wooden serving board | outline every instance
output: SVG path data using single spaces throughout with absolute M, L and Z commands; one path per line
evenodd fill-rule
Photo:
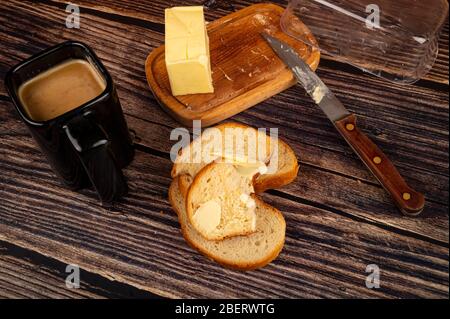
M 319 51 L 300 42 L 283 33 L 280 26 L 280 19 L 284 9 L 274 4 L 256 4 L 223 17 L 208 24 L 207 28 L 210 42 L 210 52 L 214 93 L 177 96 L 172 96 L 165 61 L 165 47 L 161 46 L 152 51 L 147 58 L 145 67 L 147 80 L 152 91 L 162 108 L 185 126 L 192 126 L 192 120 L 202 120 L 202 126 L 209 126 L 221 121 L 247 109 L 272 96 L 277 94 L 295 84 L 295 80 L 292 74 L 260 35 L 263 31 L 284 41 L 293 47 L 301 57 L 305 59 L 312 69 L 316 69 L 320 59 Z M 299 26 L 305 30 L 311 42 L 315 42 L 314 37 L 302 23 L 298 21 Z

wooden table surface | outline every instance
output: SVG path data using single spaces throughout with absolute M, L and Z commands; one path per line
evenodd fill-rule
M 341 298 L 357 297 L 394 298 L 426 297 L 449 298 L 449 166 L 448 23 L 444 29 L 440 41 L 440 52 L 433 70 L 416 84 L 407 86 L 396 85 L 365 74 L 358 70 L 324 56 L 317 72 L 348 108 L 358 115 L 361 127 L 387 154 L 412 186 L 426 195 L 427 203 L 424 213 L 418 218 L 404 218 L 394 206 L 389 197 L 352 152 L 323 114 L 311 101 L 300 87 L 294 87 L 231 119 L 257 127 L 278 127 L 280 136 L 292 146 L 299 158 L 300 170 L 297 180 L 287 187 L 265 193 L 263 199 L 283 211 L 287 224 L 286 244 L 278 259 L 259 271 L 241 272 L 225 269 L 200 255 L 186 244 L 180 233 L 178 221 L 167 200 L 171 164 L 168 153 L 173 143 L 169 138 L 171 130 L 180 125 L 161 110 L 148 88 L 144 72 L 144 63 L 149 51 L 163 43 L 165 0 L 144 1 L 72 1 L 81 7 L 81 29 L 66 29 L 66 1 L 2 1 L 0 13 L 0 82 L 11 66 L 49 46 L 69 39 L 80 40 L 93 47 L 112 75 L 137 149 L 135 160 L 125 171 L 131 189 L 129 195 L 110 208 L 101 207 L 91 189 L 73 193 L 62 186 L 18 117 L 2 83 L 0 83 L 0 239 L 8 248 L 0 248 L 0 297 L 112 297 L 121 295 L 86 292 L 68 292 L 61 288 L 64 280 L 57 280 L 52 270 L 53 262 L 79 264 L 85 273 L 108 279 L 163 297 L 286 297 Z M 251 0 L 221 1 L 207 0 L 206 17 L 209 21 L 255 2 Z M 378 265 L 381 273 L 379 290 L 365 288 L 366 268 L 369 263 Z M 169 5 L 199 5 L 205 0 L 172 0 Z M 21 249 L 38 256 L 34 263 L 14 252 Z M 36 294 L 36 284 L 43 289 Z

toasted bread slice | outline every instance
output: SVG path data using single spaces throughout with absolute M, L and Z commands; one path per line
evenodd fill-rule
M 228 237 L 241 235 L 245 235 L 255 232 L 256 226 L 255 201 L 249 196 L 254 193 L 253 180 L 253 174 L 247 175 L 242 174 L 235 165 L 227 163 L 218 163 L 214 162 L 209 164 L 205 167 L 196 175 L 190 188 L 186 200 L 186 208 L 189 221 L 193 226 L 205 239 L 212 240 L 221 240 Z
M 265 137 L 268 144 L 266 144 L 266 152 L 264 156 L 257 159 L 268 164 L 269 169 L 267 173 L 258 175 L 254 180 L 255 193 L 260 193 L 268 189 L 280 187 L 290 183 L 296 178 L 299 168 L 297 159 L 295 154 L 291 147 L 278 138 L 276 147 L 269 137 Z M 213 141 L 206 135 L 202 134 L 202 136 L 193 141 L 188 148 L 183 149 L 176 160 L 172 170 L 172 177 L 182 176 L 179 180 L 179 187 L 184 197 L 187 197 L 188 190 L 194 178 L 200 170 L 218 158 L 202 158 L 200 163 L 189 162 L 195 154 L 190 154 L 189 150 L 200 144 L 204 146 Z M 236 128 L 256 130 L 245 125 L 236 123 L 224 123 L 213 128 L 223 132 L 228 128 Z M 262 136 L 257 137 L 262 139 Z M 270 169 L 271 166 L 275 169 Z
M 290 146 L 280 139 L 278 141 L 277 156 L 273 156 L 269 163 L 269 167 L 273 159 L 278 161 L 277 169 L 274 171 L 269 169 L 269 171 L 265 174 L 261 174 L 256 176 L 254 180 L 254 185 L 255 193 L 261 193 L 269 189 L 275 189 L 286 185 L 294 181 L 298 174 L 299 166 L 297 158 L 294 152 Z
M 182 149 L 176 159 L 171 174 L 173 178 L 186 174 L 195 177 L 200 170 L 208 164 L 220 158 L 228 157 L 227 155 L 234 156 L 234 159 L 249 161 L 268 163 L 273 152 L 275 144 L 271 140 L 269 136 L 249 126 L 232 122 L 218 125 L 204 130 L 200 137 L 196 138 L 189 146 Z
M 262 267 L 269 263 L 277 257 L 284 245 L 286 224 L 282 214 L 276 209 L 264 203 L 255 194 L 252 197 L 256 205 L 256 231 L 250 235 L 227 238 L 221 241 L 211 241 L 207 240 L 197 232 L 189 222 L 186 210 L 185 200 L 179 188 L 179 179 L 178 177 L 173 180 L 169 189 L 169 200 L 178 217 L 181 227 L 182 233 L 186 241 L 193 247 L 206 256 L 223 265 L 230 268 L 242 270 L 249 270 Z

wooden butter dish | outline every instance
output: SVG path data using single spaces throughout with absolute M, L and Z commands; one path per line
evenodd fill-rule
M 148 83 L 153 93 L 163 109 L 185 126 L 192 126 L 192 120 L 202 120 L 202 126 L 210 126 L 249 108 L 270 97 L 277 94 L 295 84 L 296 82 L 292 74 L 272 50 L 260 34 L 265 32 L 278 38 L 292 46 L 303 59 L 310 65 L 313 70 L 317 68 L 320 58 L 319 51 L 283 33 L 280 26 L 280 19 L 284 9 L 274 4 L 255 4 L 209 23 L 207 27 L 210 44 L 210 52 L 214 93 L 177 96 L 172 95 L 165 63 L 164 46 L 160 46 L 152 51 L 147 58 L 145 68 Z M 316 42 L 311 33 L 307 33 L 310 42 Z M 298 24 L 307 29 L 299 20 Z

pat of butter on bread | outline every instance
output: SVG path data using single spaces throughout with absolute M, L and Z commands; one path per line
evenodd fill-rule
M 234 166 L 239 173 L 244 176 L 252 177 L 257 174 L 265 174 L 268 170 L 266 165 L 264 163 L 260 162 L 258 163 L 254 163 L 253 165 L 236 163 Z
M 280 139 L 277 140 L 278 147 L 276 149 L 273 145 L 272 139 L 265 134 L 257 134 L 258 144 L 266 142 L 265 153 L 258 150 L 257 154 L 263 153 L 263 156 L 259 156 L 253 161 L 258 161 L 262 163 L 266 163 L 267 172 L 255 176 L 254 184 L 255 192 L 260 193 L 268 189 L 281 187 L 293 181 L 297 175 L 299 167 L 297 159 L 295 154 L 291 147 Z M 198 162 L 192 162 L 195 157 L 195 149 L 207 148 L 214 141 L 208 133 L 216 129 L 224 134 L 229 129 L 234 129 L 233 134 L 243 130 L 248 134 L 252 129 L 256 135 L 257 130 L 246 125 L 231 122 L 227 122 L 205 130 L 200 137 L 196 138 L 190 145 L 182 150 L 176 160 L 171 172 L 173 178 L 180 176 L 180 189 L 184 197 L 187 197 L 187 193 L 194 177 L 207 165 L 221 156 L 230 157 L 225 154 L 233 154 L 225 150 L 216 156 L 206 156 Z M 247 153 L 248 146 L 244 145 L 242 149 L 234 151 L 234 154 L 243 154 Z M 222 146 L 225 144 L 223 136 L 222 137 Z M 245 162 L 244 157 L 241 162 Z
M 204 19 L 203 6 L 193 6 L 191 7 L 174 7 L 165 10 L 165 61 L 172 93 L 175 96 L 180 95 L 204 93 L 211 93 L 214 91 L 211 73 L 209 49 L 209 42 Z
M 179 188 L 179 176 L 173 180 L 169 189 L 169 199 L 173 208 L 177 214 L 183 236 L 190 245 L 209 258 L 217 262 L 226 267 L 241 270 L 249 270 L 259 268 L 264 266 L 276 258 L 282 249 L 285 239 L 285 232 L 286 226 L 285 221 L 281 213 L 276 209 L 265 203 L 254 195 L 256 219 L 256 231 L 246 236 L 238 236 L 232 237 L 219 241 L 213 241 L 207 240 L 195 230 L 188 219 L 185 204 L 186 200 Z
M 193 215 L 193 219 L 198 227 L 204 232 L 211 232 L 215 230 L 219 226 L 221 218 L 221 207 L 220 203 L 216 200 L 209 200 L 199 206 Z
M 238 164 L 242 166 L 247 164 L 252 165 L 255 163 L 267 163 L 273 156 L 276 151 L 274 145 L 274 140 L 265 134 L 249 126 L 231 122 L 226 123 L 204 130 L 200 137 L 196 138 L 190 145 L 182 149 L 176 159 L 171 173 L 172 177 L 188 175 L 193 179 L 200 170 L 213 161 L 219 161 Z M 232 150 L 227 144 L 227 140 L 235 140 L 240 138 L 244 143 L 232 143 Z M 294 155 L 295 161 L 289 164 L 295 169 L 298 165 Z M 279 164 L 275 161 L 272 161 L 272 165 Z M 198 161 L 196 157 L 200 157 Z
M 253 182 L 253 176 L 248 176 L 240 174 L 232 164 L 213 162 L 205 167 L 195 178 L 188 192 L 186 206 L 189 220 L 195 229 L 207 240 L 222 240 L 229 237 L 250 234 L 254 232 L 256 228 L 256 221 L 255 206 L 248 200 L 244 202 L 241 199 L 254 193 Z M 218 219 L 218 210 L 220 210 L 220 217 L 219 224 L 214 224 Z
M 225 123 L 204 131 L 201 135 L 179 153 L 171 173 L 174 179 L 169 190 L 169 198 L 173 208 L 177 212 L 183 235 L 188 243 L 205 255 L 225 266 L 242 270 L 254 269 L 264 266 L 276 257 L 283 247 L 285 235 L 285 221 L 280 212 L 266 204 L 254 194 L 270 188 L 276 188 L 287 184 L 294 180 L 299 168 L 296 156 L 292 149 L 280 139 L 276 140 L 278 145 L 274 149 L 272 139 L 265 135 L 258 135 L 258 143 L 266 143 L 265 152 L 256 152 L 257 156 L 249 156 L 250 142 L 249 137 L 257 131 L 245 125 L 234 123 Z M 233 149 L 225 149 L 215 143 L 221 139 L 211 138 L 211 129 L 223 132 L 229 128 L 245 130 L 243 142 Z M 203 207 L 216 206 L 210 202 L 215 200 L 220 208 L 220 222 L 218 226 L 217 208 L 207 210 Z M 207 227 L 201 226 L 203 216 L 212 214 Z M 222 153 L 211 152 L 211 145 L 216 150 L 223 149 Z M 200 155 L 200 161 L 192 162 L 196 155 Z M 207 151 L 200 151 L 204 146 Z
M 226 163 L 233 164 L 236 169 L 241 175 L 251 177 L 258 173 L 262 174 L 266 173 L 268 169 L 265 163 L 259 160 L 243 155 L 239 154 L 235 154 L 224 152 L 224 154 L 216 153 L 211 153 L 211 155 L 219 158 L 215 162 L 222 163 Z

